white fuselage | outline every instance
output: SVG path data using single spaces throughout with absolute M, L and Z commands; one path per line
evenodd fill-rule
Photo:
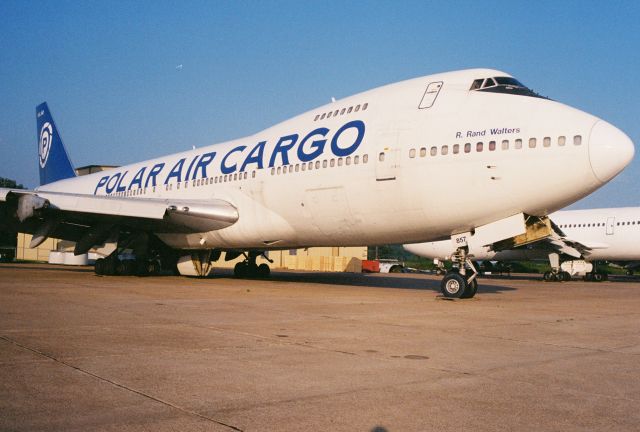
M 244 138 L 42 186 L 40 190 L 116 196 L 142 200 L 146 198 L 177 198 L 195 200 L 223 199 L 237 207 L 240 219 L 228 228 L 196 234 L 156 233 L 169 246 L 185 249 L 218 248 L 258 249 L 418 242 L 447 237 L 521 212 L 543 216 L 586 196 L 618 173 L 630 161 L 634 146 L 625 135 L 607 123 L 591 115 L 549 99 L 469 90 L 473 79 L 508 75 L 495 70 L 477 69 L 422 77 L 367 91 L 318 108 Z
M 640 207 L 629 207 L 625 208 L 612 208 L 558 211 L 548 216 L 559 227 L 569 241 L 579 243 L 587 247 L 590 251 L 583 257 L 589 261 L 612 261 L 617 262 L 640 261 Z M 535 243 L 515 249 L 494 252 L 490 247 L 474 243 L 472 238 L 469 244 L 469 253 L 474 259 L 483 260 L 511 261 L 518 260 L 546 259 L 550 251 Z M 451 241 L 442 241 L 405 245 L 405 249 L 418 255 L 433 259 L 448 260 L 455 249 Z

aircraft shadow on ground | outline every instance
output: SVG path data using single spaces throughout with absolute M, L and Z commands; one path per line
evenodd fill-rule
M 25 263 L 15 262 L 13 263 L 1 263 L 0 268 L 11 268 L 23 270 L 30 270 L 39 272 L 46 271 L 54 271 L 58 272 L 60 271 L 82 273 L 94 273 L 93 266 L 77 266 L 55 265 L 50 265 L 30 263 Z
M 427 290 L 436 292 L 440 292 L 440 287 L 441 279 L 431 279 L 416 277 L 408 275 L 402 276 L 385 276 L 378 274 L 354 273 L 342 273 L 308 272 L 301 273 L 295 272 L 283 272 L 273 271 L 267 280 L 272 282 L 305 283 L 347 286 L 356 286 L 376 288 L 422 290 Z M 496 293 L 517 290 L 513 287 L 493 285 L 487 283 L 486 279 L 479 279 L 479 293 Z M 233 273 L 225 269 L 215 269 L 214 273 L 209 278 L 213 279 L 218 278 L 234 278 Z

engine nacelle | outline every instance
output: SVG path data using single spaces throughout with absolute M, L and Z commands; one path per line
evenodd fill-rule
M 583 276 L 593 271 L 593 264 L 582 260 L 572 260 L 563 262 L 560 266 L 561 270 L 568 272 L 572 276 Z
M 206 277 L 212 273 L 213 267 L 211 260 L 211 251 L 205 250 L 203 251 L 195 251 L 188 255 L 184 255 L 179 258 L 177 264 L 177 269 L 181 276 Z

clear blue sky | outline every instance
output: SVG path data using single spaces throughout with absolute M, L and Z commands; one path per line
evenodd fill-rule
M 243 136 L 329 101 L 390 82 L 443 71 L 475 67 L 490 67 L 507 71 L 542 94 L 602 117 L 622 129 L 640 146 L 640 8 L 637 1 L 505 1 L 501 2 L 447 1 L 436 2 L 370 1 L 280 1 L 270 2 L 218 1 L 130 2 L 108 1 L 4 1 L 0 1 L 0 174 L 34 188 L 38 183 L 35 105 L 47 100 L 74 164 L 124 164 Z M 634 161 L 620 177 L 573 207 L 579 208 L 640 205 L 640 147 Z

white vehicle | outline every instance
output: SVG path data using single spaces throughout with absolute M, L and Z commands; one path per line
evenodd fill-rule
M 495 245 L 485 244 L 482 238 L 471 236 L 468 240 L 468 255 L 478 260 L 505 261 L 540 260 L 549 258 L 553 270 L 544 274 L 544 280 L 567 280 L 576 275 L 585 276 L 587 280 L 599 281 L 606 278 L 606 274 L 599 272 L 593 264 L 598 261 L 608 261 L 625 266 L 630 273 L 640 264 L 640 207 L 629 207 L 558 211 L 548 216 L 553 223 L 553 231 L 545 238 L 514 248 L 509 248 L 509 244 Z M 440 261 L 450 259 L 457 248 L 448 240 L 418 244 L 405 244 L 404 249 L 417 255 Z
M 205 276 L 223 251 L 228 259 L 244 254 L 246 261 L 236 266 L 237 276 L 268 275 L 267 264 L 256 265 L 256 258 L 270 249 L 410 243 L 453 237 L 459 246 L 459 260 L 467 262 L 464 238 L 480 228 L 493 233 L 496 241 L 527 233 L 532 227 L 532 216 L 540 218 L 591 193 L 619 173 L 633 159 L 634 145 L 623 132 L 597 117 L 538 95 L 504 72 L 487 69 L 474 69 L 427 76 L 387 85 L 321 106 L 247 137 L 76 178 L 46 103 L 37 107 L 41 186 L 31 191 L 0 189 L 0 199 L 17 219 L 20 230 L 34 234 L 32 247 L 50 236 L 76 241 L 77 255 L 108 240 L 117 241 L 118 248 L 108 258 L 95 264 L 98 272 L 110 274 L 118 270 L 118 250 L 132 249 L 143 263 L 145 257 L 160 256 L 165 267 L 179 263 L 182 272 Z M 477 285 L 474 275 L 461 266 L 461 273 L 446 275 L 442 285 L 445 297 L 474 296 Z
M 394 259 L 379 259 L 379 273 L 399 273 L 403 271 L 404 267 L 403 263 L 398 260 Z

